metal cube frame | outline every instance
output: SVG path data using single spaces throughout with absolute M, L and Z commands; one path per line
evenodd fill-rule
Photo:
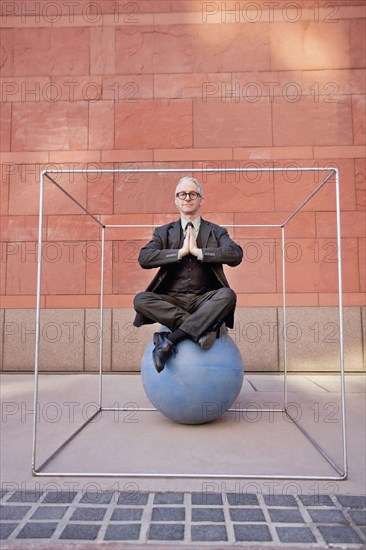
M 155 225 L 120 224 L 116 225 L 103 224 L 98 217 L 90 212 L 55 180 L 52 174 L 71 173 L 133 173 L 137 170 L 123 169 L 52 170 L 41 171 L 40 178 L 37 288 L 36 303 L 36 332 L 35 355 L 33 435 L 32 454 L 32 475 L 37 477 L 67 477 L 172 478 L 246 479 L 311 480 L 333 480 L 340 481 L 347 478 L 346 418 L 345 403 L 344 342 L 342 306 L 342 274 L 339 173 L 338 168 L 302 167 L 265 168 L 219 168 L 215 169 L 201 168 L 139 169 L 138 173 L 179 173 L 187 175 L 197 173 L 248 172 L 269 172 L 294 171 L 323 173 L 322 181 L 282 224 L 226 224 L 226 227 L 237 228 L 281 228 L 282 272 L 282 298 L 283 326 L 286 326 L 286 275 L 285 252 L 286 239 L 285 232 L 286 226 L 325 185 L 334 176 L 336 208 L 336 225 L 338 281 L 339 339 L 339 374 L 340 382 L 342 466 L 337 465 L 315 440 L 310 433 L 301 426 L 288 410 L 287 381 L 288 376 L 286 338 L 283 330 L 283 403 L 281 408 L 271 409 L 259 409 L 241 408 L 229 409 L 228 413 L 249 412 L 275 412 L 285 414 L 288 420 L 297 426 L 304 436 L 332 468 L 335 475 L 295 475 L 260 473 L 246 474 L 242 472 L 231 474 L 217 472 L 213 474 L 197 473 L 115 472 L 46 472 L 45 469 L 60 452 L 91 422 L 103 412 L 130 411 L 129 407 L 103 407 L 103 369 L 102 365 L 103 349 L 104 272 L 105 230 L 109 228 L 154 228 Z M 37 427 L 39 419 L 39 358 L 41 294 L 43 205 L 45 180 L 56 186 L 101 227 L 101 249 L 100 328 L 98 409 L 78 428 L 40 465 L 36 467 L 37 437 Z M 155 408 L 139 407 L 137 412 L 156 411 Z

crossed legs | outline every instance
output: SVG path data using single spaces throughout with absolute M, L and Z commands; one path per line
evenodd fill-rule
M 235 306 L 236 300 L 236 294 L 229 288 L 225 287 L 200 295 L 186 293 L 178 294 L 159 294 L 147 291 L 137 294 L 134 300 L 134 306 L 136 311 L 154 321 L 168 327 L 172 333 L 162 332 L 155 332 L 154 341 L 153 359 L 156 370 L 160 372 L 164 369 L 165 363 L 175 346 L 177 342 L 187 337 L 199 343 L 203 349 L 208 349 L 213 343 L 216 337 L 216 328 Z
M 217 290 L 210 291 L 201 295 L 189 294 L 159 294 L 152 292 L 142 292 L 136 295 L 134 301 L 134 307 L 137 312 L 167 327 L 173 332 L 179 328 L 186 333 L 193 340 L 197 342 L 201 336 L 207 332 L 218 321 L 224 319 L 235 306 L 236 302 L 236 294 L 231 288 L 224 287 Z

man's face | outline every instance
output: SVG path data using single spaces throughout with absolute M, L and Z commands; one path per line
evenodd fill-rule
M 176 196 L 175 199 L 175 203 L 182 216 L 188 215 L 193 217 L 197 215 L 201 205 L 204 199 L 199 195 L 194 199 L 190 198 L 187 194 L 185 199 L 181 199 Z M 176 195 L 181 192 L 190 193 L 190 192 L 198 194 L 199 190 L 193 181 L 188 181 L 178 184 L 176 191 Z

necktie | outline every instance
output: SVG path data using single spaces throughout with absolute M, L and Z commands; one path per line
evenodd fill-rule
M 187 234 L 188 228 L 191 227 L 193 231 L 193 229 L 194 227 L 192 222 L 190 221 L 186 224 L 184 234 L 184 238 Z

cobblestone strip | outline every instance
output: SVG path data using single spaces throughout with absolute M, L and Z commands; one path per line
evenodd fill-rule
M 1 522 L 5 519 L 5 523 L 1 523 L 1 539 L 6 538 L 14 538 L 19 536 L 28 521 L 32 516 L 42 496 L 42 492 L 32 491 L 28 491 L 26 494 L 21 491 L 15 491 L 11 492 L 5 492 L 2 498 L 1 511 Z M 25 494 L 27 498 L 23 498 Z M 8 505 L 4 503 L 12 503 Z
M 140 542 L 145 543 L 146 543 L 149 533 L 151 521 L 153 504 L 155 495 L 152 492 L 149 496 L 148 503 L 146 507 L 145 505 L 141 519 L 141 525 Z
M 190 543 L 191 539 L 191 519 L 192 511 L 191 494 L 187 493 L 185 493 L 184 498 L 184 503 L 186 511 L 185 526 L 185 533 L 184 542 L 186 543 Z
M 223 509 L 225 520 L 227 530 L 228 542 L 233 543 L 237 542 L 236 541 L 235 534 L 234 525 L 233 521 L 231 519 L 231 508 L 229 502 L 228 495 L 226 494 L 224 495 L 223 496 Z
M 324 543 L 323 537 L 314 524 L 310 514 L 309 515 L 308 506 L 317 507 L 329 506 L 333 506 L 333 501 L 329 498 L 320 498 L 316 499 L 313 495 L 302 495 L 297 497 L 299 508 L 306 523 L 306 527 L 309 531 L 303 532 L 303 542 L 313 542 Z M 327 497 L 327 494 L 322 496 Z
M 117 494 L 112 492 L 108 492 L 106 493 L 90 493 L 85 495 L 80 499 L 79 504 L 81 505 L 96 506 L 105 508 L 105 512 L 97 538 L 97 540 L 104 540 L 105 536 L 108 526 L 112 523 L 111 520 L 113 513 L 114 513 L 117 500 Z
M 263 495 L 259 495 L 258 498 L 260 504 L 262 509 L 266 524 L 273 540 L 278 541 L 278 538 L 277 533 L 274 526 L 271 522 L 271 520 L 270 513 Z
M 356 533 L 360 540 L 366 542 L 366 496 L 351 496 L 347 495 L 343 496 L 342 495 L 333 497 L 337 507 L 341 512 L 343 511 L 347 519 L 347 522 L 352 525 L 352 528 Z
M 178 493 L 111 492 L 85 493 L 48 491 L 43 493 L 14 491 L 1 492 L 1 541 L 8 543 L 43 543 L 52 542 L 93 544 L 126 542 L 130 544 L 168 547 L 169 543 L 177 547 L 184 544 L 192 546 L 218 545 L 223 548 L 239 543 L 243 546 L 253 546 L 294 548 L 341 546 L 351 550 L 361 549 L 366 538 L 366 497 L 342 495 L 274 495 L 199 493 Z

